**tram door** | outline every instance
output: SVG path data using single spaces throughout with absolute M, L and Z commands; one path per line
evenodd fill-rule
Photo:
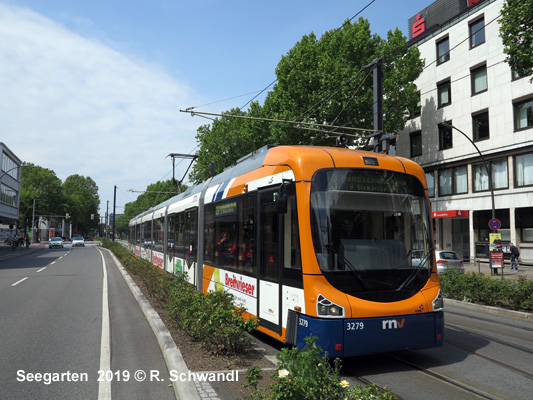
M 281 317 L 282 313 L 281 304 L 281 272 L 283 263 L 282 256 L 282 220 L 278 212 L 275 198 L 279 188 L 265 190 L 260 193 L 259 200 L 260 204 L 259 207 L 260 213 L 259 224 L 261 249 L 260 254 L 259 298 L 258 315 L 260 325 L 281 334 Z

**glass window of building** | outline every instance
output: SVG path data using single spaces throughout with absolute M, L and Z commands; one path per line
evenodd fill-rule
M 473 22 L 469 25 L 470 31 L 470 41 L 471 49 L 485 42 L 485 32 L 484 17 Z
M 449 38 L 447 37 L 436 43 L 437 57 L 437 65 L 439 65 L 446 62 L 450 60 L 450 53 Z
M 473 137 L 474 141 L 479 141 L 489 139 L 489 116 L 488 112 L 483 112 L 472 116 L 473 133 Z
M 0 157 L 2 157 L 2 171 L 6 174 L 17 180 L 18 178 L 18 169 L 20 168 L 16 162 L 11 159 L 8 155 L 4 153 L 4 154 L 0 153 Z
M 486 64 L 471 70 L 471 74 L 472 94 L 473 95 L 486 91 L 488 88 L 487 77 L 487 73 Z
M 514 112 L 515 126 L 515 130 L 525 129 L 533 126 L 533 101 L 531 98 L 527 100 L 514 103 Z
M 533 185 L 533 152 L 528 154 L 520 155 L 515 157 L 515 178 L 517 187 L 528 186 Z
M 439 171 L 439 196 L 443 196 L 450 195 L 453 193 L 452 176 L 452 169 L 447 169 Z
M 467 166 L 464 166 L 453 168 L 453 193 L 458 194 L 467 193 L 468 191 Z
M 448 149 L 453 147 L 452 134 L 452 129 L 441 124 L 440 123 L 438 127 L 439 135 L 439 150 L 443 150 Z M 451 126 L 451 121 L 447 121 Z
M 437 85 L 438 99 L 438 107 L 440 108 L 448 105 L 451 104 L 451 87 L 450 80 L 449 80 L 442 82 Z
M 421 131 L 417 131 L 410 133 L 410 151 L 411 157 L 419 156 L 422 155 L 422 138 Z
M 489 162 L 492 170 L 492 181 L 494 189 L 504 189 L 508 188 L 508 169 L 507 158 L 500 158 Z M 474 192 L 486 191 L 490 190 L 487 170 L 484 163 L 478 163 L 472 165 L 473 185 Z

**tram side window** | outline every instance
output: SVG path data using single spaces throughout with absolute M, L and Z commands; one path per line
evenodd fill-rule
M 147 248 L 151 248 L 152 244 L 152 242 L 151 221 L 147 221 L 143 223 L 142 224 L 142 245 Z
M 153 220 L 153 249 L 157 250 L 158 251 L 163 252 L 163 218 L 161 218 Z
M 142 228 L 140 224 L 136 224 L 138 225 L 135 225 L 135 240 L 137 245 L 141 245 L 142 243 Z
M 221 267 L 232 268 L 242 272 L 252 274 L 254 265 L 255 238 L 254 219 L 254 210 L 255 194 L 251 193 L 240 197 L 206 205 L 205 215 L 206 219 L 205 236 L 205 260 L 212 262 Z
M 184 213 L 180 213 L 176 216 L 175 229 L 175 251 L 177 256 L 184 259 L 185 253 L 185 248 L 184 250 L 185 245 L 184 240 Z

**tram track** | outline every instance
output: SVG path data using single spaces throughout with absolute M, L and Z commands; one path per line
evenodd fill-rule
M 496 394 L 486 388 L 478 387 L 463 381 L 459 377 L 437 371 L 433 368 L 430 368 L 410 359 L 402 356 L 402 353 L 385 353 L 382 356 L 394 361 L 398 366 L 392 369 L 400 371 L 402 369 L 399 365 L 408 367 L 414 373 L 419 373 L 434 380 L 456 388 L 458 390 L 470 394 L 476 398 L 495 400 L 501 400 L 507 397 Z M 445 341 L 446 345 L 470 356 L 478 358 L 495 366 L 507 370 L 509 373 L 518 375 L 533 382 L 533 373 L 527 371 L 504 362 L 492 357 L 482 354 L 466 346 L 449 341 Z M 495 338 L 491 335 L 481 335 L 476 332 L 475 335 L 485 340 L 500 344 L 528 354 L 533 354 L 533 350 L 527 347 L 515 344 L 510 340 L 506 340 L 499 338 Z M 349 378 L 363 385 L 367 385 L 374 384 L 384 390 L 384 386 L 376 383 L 380 378 L 376 379 L 360 376 L 361 372 L 354 368 L 349 367 L 344 371 L 350 373 Z M 381 373 L 375 370 L 370 374 L 380 376 L 388 373 L 385 369 L 381 369 Z M 466 329 L 453 326 L 453 328 L 466 333 L 473 333 L 471 329 Z M 388 365 L 388 363 L 380 361 L 380 364 Z M 403 398 L 395 392 L 399 399 Z M 526 344 L 532 341 L 526 340 Z
M 527 347 L 510 342 L 507 337 L 498 332 L 494 331 L 487 331 L 485 328 L 482 332 L 480 329 L 470 328 L 466 329 L 459 325 L 447 322 L 446 323 L 446 327 L 452 328 L 459 331 L 463 332 L 472 333 L 476 335 L 477 337 L 512 348 L 533 355 L 533 339 L 521 338 L 514 338 L 527 343 L 531 343 L 531 347 Z M 444 342 L 451 344 L 447 341 Z M 506 339 L 502 339 L 503 336 Z M 533 336 L 533 332 L 531 335 Z
M 402 358 L 394 354 L 386 353 L 385 355 L 404 365 L 406 365 L 423 374 L 457 388 L 477 396 L 484 399 L 496 400 L 500 400 L 500 398 L 493 395 L 484 391 L 445 375 L 434 371 Z

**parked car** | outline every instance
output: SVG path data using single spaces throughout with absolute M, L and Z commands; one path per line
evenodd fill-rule
M 83 237 L 73 237 L 72 240 L 72 247 L 76 247 L 79 246 L 83 247 L 85 246 L 85 242 Z
M 49 240 L 49 248 L 58 247 L 62 248 L 64 247 L 64 243 L 62 238 L 60 237 L 54 237 Z
M 416 250 L 412 252 L 411 263 L 412 266 L 414 267 L 418 267 L 425 259 L 425 252 L 422 250 Z M 428 263 L 427 259 L 426 262 L 427 263 Z
M 455 269 L 459 270 L 459 273 L 464 273 L 464 265 L 463 261 L 456 252 L 447 250 L 436 250 L 435 253 L 438 273 L 441 273 L 447 270 Z

